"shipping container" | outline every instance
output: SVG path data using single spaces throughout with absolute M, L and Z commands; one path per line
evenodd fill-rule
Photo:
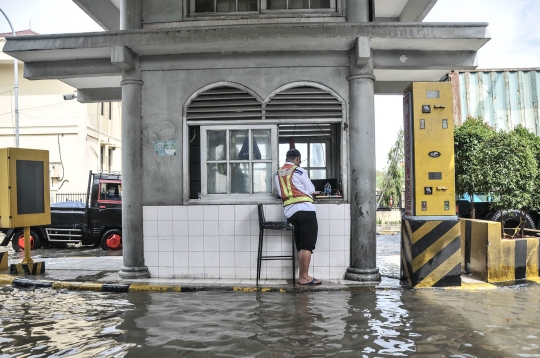
M 448 76 L 453 85 L 454 121 L 456 125 L 462 124 L 469 116 L 476 117 L 480 116 L 496 130 L 511 130 L 520 124 L 540 136 L 540 111 L 539 107 L 540 89 L 540 68 L 529 68 L 526 69 L 463 70 L 452 71 Z

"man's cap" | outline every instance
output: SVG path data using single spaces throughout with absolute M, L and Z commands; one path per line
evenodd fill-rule
M 291 149 L 287 152 L 286 157 L 287 158 L 292 158 L 301 157 L 301 156 L 300 152 L 296 149 Z

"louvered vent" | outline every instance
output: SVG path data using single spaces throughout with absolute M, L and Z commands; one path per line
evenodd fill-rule
M 335 96 L 330 93 L 318 88 L 305 86 L 307 87 L 297 87 L 285 90 L 277 94 L 266 104 L 265 115 L 267 120 L 278 119 L 296 119 L 300 118 L 313 119 L 327 119 L 334 118 L 341 119 L 343 110 L 342 105 Z
M 224 86 L 222 87 L 214 88 L 199 94 L 189 105 L 187 109 L 187 121 L 213 120 L 251 120 L 253 119 L 262 120 L 262 104 L 249 93 L 237 88 Z
M 325 137 L 330 137 L 332 134 L 332 124 L 281 124 L 278 126 L 279 130 L 279 138 L 292 137 L 296 138 L 301 137 L 317 137 L 321 138 Z

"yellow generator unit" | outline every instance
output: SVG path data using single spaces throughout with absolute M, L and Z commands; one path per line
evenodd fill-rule
M 49 152 L 45 150 L 39 150 L 16 148 L 0 148 L 0 227 L 5 228 L 27 227 L 50 224 Z

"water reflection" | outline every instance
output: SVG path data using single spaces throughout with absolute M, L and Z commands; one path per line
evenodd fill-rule
M 505 290 L 481 292 L 441 291 L 417 291 L 307 292 L 294 294 L 217 292 L 106 294 L 66 292 L 49 290 L 20 290 L 4 287 L 0 289 L 0 357 L 154 357 L 202 357 L 373 357 L 396 356 L 425 357 L 539 357 L 540 317 L 539 287 L 513 287 Z

